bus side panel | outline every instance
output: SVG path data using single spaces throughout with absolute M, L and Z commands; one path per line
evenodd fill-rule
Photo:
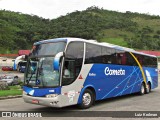
M 89 72 L 84 84 L 84 87 L 88 85 L 94 86 L 96 93 L 96 100 L 119 96 L 136 92 L 140 91 L 140 87 L 143 80 L 141 72 L 139 68 L 140 67 L 130 66 L 115 65 L 109 64 L 94 64 Z
M 143 69 L 145 72 L 146 77 L 147 81 L 150 81 L 151 83 L 151 89 L 153 89 L 157 87 L 158 87 L 158 75 L 157 68 L 155 68 L 143 67 Z

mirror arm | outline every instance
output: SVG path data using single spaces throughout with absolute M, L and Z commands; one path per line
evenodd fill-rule
M 56 55 L 54 59 L 53 64 L 54 70 L 57 70 L 58 72 L 59 68 L 60 64 L 59 66 L 61 57 L 65 56 L 64 55 L 64 52 L 60 52 L 57 54 Z

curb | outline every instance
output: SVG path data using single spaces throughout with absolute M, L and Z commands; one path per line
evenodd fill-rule
M 21 95 L 15 95 L 17 96 L 12 96 L 0 97 L 0 100 L 8 99 L 19 98 L 23 96 Z

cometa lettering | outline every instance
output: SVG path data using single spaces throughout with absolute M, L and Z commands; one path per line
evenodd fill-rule
M 106 67 L 104 73 L 105 71 L 105 75 L 109 76 L 107 75 L 125 75 L 125 69 L 124 71 L 121 67 L 119 70 L 113 69 L 108 68 L 110 67 Z

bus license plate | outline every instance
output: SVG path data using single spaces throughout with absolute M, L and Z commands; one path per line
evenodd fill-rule
M 32 103 L 37 104 L 40 102 L 37 100 L 32 100 Z

